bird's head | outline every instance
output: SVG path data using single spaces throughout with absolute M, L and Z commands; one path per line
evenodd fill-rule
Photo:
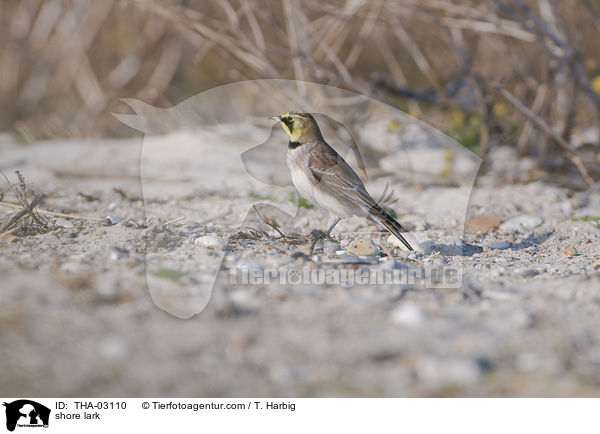
M 308 113 L 297 113 L 291 112 L 272 117 L 271 119 L 280 121 L 283 129 L 288 135 L 291 142 L 303 143 L 321 139 L 322 137 L 320 130 L 313 116 Z

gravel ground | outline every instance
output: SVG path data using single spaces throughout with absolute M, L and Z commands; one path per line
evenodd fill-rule
M 471 159 L 451 156 L 458 179 L 438 176 L 445 166 L 426 165 L 432 171 L 428 177 L 394 175 L 398 155 L 387 152 L 367 160 L 368 188 L 377 197 L 389 182 L 401 200 L 391 206 L 422 247 L 421 253 L 403 252 L 374 227 L 358 217 L 342 221 L 333 233 L 333 240 L 317 240 L 310 235 L 312 229 L 326 229 L 327 215 L 297 200 L 292 188 L 276 181 L 277 169 L 269 182 L 247 172 L 267 173 L 280 160 L 240 159 L 242 154 L 265 141 L 263 129 L 239 125 L 248 143 L 241 145 L 222 129 L 173 133 L 142 140 L 58 141 L 22 146 L 3 136 L 0 151 L 0 169 L 14 182 L 13 170 L 18 168 L 37 191 L 49 194 L 41 208 L 100 219 L 90 220 L 48 216 L 48 232 L 0 236 L 0 363 L 0 390 L 8 396 L 598 396 L 600 388 L 600 333 L 597 326 L 600 292 L 600 198 L 596 191 L 574 191 L 547 179 L 517 184 L 506 183 L 506 170 L 527 172 L 527 162 L 514 160 L 509 150 L 500 148 L 490 157 L 491 171 L 478 177 L 472 192 L 468 174 L 477 170 Z M 418 272 L 437 267 L 462 269 L 462 283 L 452 288 L 432 288 L 419 284 L 319 284 L 273 283 L 231 284 L 231 274 L 282 268 L 289 270 L 345 271 L 359 270 Z M 284 239 L 252 210 L 252 203 L 285 234 Z M 15 210 L 0 207 L 2 221 Z M 3 200 L 15 202 L 9 191 Z

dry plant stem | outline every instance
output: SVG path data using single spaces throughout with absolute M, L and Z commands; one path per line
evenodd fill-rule
M 563 67 L 570 73 L 577 84 L 588 99 L 595 111 L 597 118 L 600 118 L 600 96 L 595 92 L 585 68 L 582 63 L 581 52 L 578 46 L 570 45 L 567 40 L 560 37 L 554 30 L 549 23 L 533 12 L 531 8 L 522 0 L 511 0 L 515 7 L 501 0 L 490 0 L 501 11 L 507 12 L 513 16 L 524 28 L 536 34 L 540 42 L 550 58 L 554 58 L 560 62 Z M 547 7 L 552 10 L 552 14 L 556 16 L 554 3 L 547 3 Z
M 568 159 L 575 165 L 585 182 L 590 186 L 594 185 L 595 182 L 586 169 L 581 157 L 572 150 L 568 142 L 555 131 L 542 119 L 533 112 L 501 85 L 498 83 L 492 83 L 492 87 L 497 90 L 527 118 L 537 125 L 542 131 L 551 137 L 563 148 Z
M 448 28 L 446 24 L 438 20 L 440 26 L 445 32 L 464 68 L 465 75 L 469 77 L 476 91 L 478 110 L 482 120 L 480 128 L 479 141 L 479 150 L 484 157 L 489 150 L 490 128 L 492 117 L 490 97 L 487 85 L 479 74 L 474 70 L 471 57 L 464 48 L 465 44 L 462 32 L 459 28 Z
M 393 51 L 389 46 L 384 39 L 382 32 L 379 30 L 374 32 L 374 36 L 379 42 L 377 47 L 381 54 L 394 82 L 394 85 L 408 87 L 408 82 L 404 73 Z M 418 102 L 410 98 L 407 103 L 412 115 L 422 115 L 422 112 Z
M 14 228 L 14 227 L 18 222 L 23 217 L 28 214 L 32 216 L 37 223 L 45 227 L 45 223 L 40 221 L 38 217 L 35 214 L 33 210 L 35 207 L 45 200 L 46 196 L 45 194 L 41 194 L 34 198 L 32 202 L 25 207 L 17 205 L 15 205 L 15 208 L 21 208 L 21 210 L 11 217 L 5 224 L 0 227 L 0 234 L 4 233 Z
M 520 153 L 524 153 L 534 128 L 531 120 L 527 119 L 519 136 L 517 143 L 517 147 Z M 548 90 L 548 86 L 544 84 L 541 84 L 538 89 L 531 108 L 531 111 L 536 114 L 540 112 L 545 103 Z
M 165 226 L 173 223 L 178 222 L 186 218 L 185 216 L 181 216 L 179 217 L 169 221 L 165 222 Z
M 265 223 L 266 224 L 272 228 L 281 235 L 282 238 L 287 238 L 285 234 L 279 229 L 275 223 L 269 219 L 266 218 L 260 213 L 255 205 L 253 205 L 254 210 L 255 210 L 258 215 Z
M 35 212 L 46 215 L 75 219 L 87 220 L 94 221 L 98 221 L 103 219 L 98 217 L 85 216 L 70 214 L 49 211 L 41 209 L 36 209 Z M 21 205 L 3 201 L 0 201 L 0 206 L 3 206 L 18 209 L 23 208 Z
M 12 185 L 6 175 L 2 174 L 9 186 L 9 189 L 13 191 L 19 204 L 17 208 L 21 210 L 11 217 L 2 227 L 0 232 L 4 232 L 15 227 L 18 222 L 25 216 L 27 215 L 32 219 L 33 223 L 43 228 L 48 228 L 47 222 L 40 217 L 35 210 L 35 207 L 45 200 L 47 194 L 36 195 L 34 190 L 28 190 L 25 179 L 18 169 L 15 172 L 17 176 L 18 183 Z M 34 199 L 30 202 L 30 198 Z

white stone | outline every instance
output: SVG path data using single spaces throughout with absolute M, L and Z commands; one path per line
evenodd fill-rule
M 72 222 L 64 218 L 59 218 L 55 221 L 55 225 L 59 227 L 66 228 L 71 228 L 75 225 Z
M 98 344 L 97 349 L 98 353 L 104 360 L 114 362 L 120 361 L 124 359 L 127 355 L 128 351 L 128 347 L 125 341 L 121 338 L 117 336 L 110 336 L 101 340 Z
M 390 317 L 391 321 L 395 324 L 410 327 L 416 327 L 420 325 L 424 322 L 425 316 L 420 306 L 415 303 L 410 302 L 403 303 L 392 311 Z
M 207 248 L 214 249 L 220 249 L 224 247 L 224 242 L 219 239 L 215 237 L 211 236 L 203 236 L 199 237 L 194 240 L 194 244 Z
M 501 224 L 499 230 L 506 232 L 512 232 L 525 233 L 530 231 L 536 227 L 542 224 L 543 220 L 537 216 L 527 215 L 521 215 L 508 220 Z
M 456 358 L 444 358 L 420 357 L 416 364 L 416 369 L 418 377 L 428 386 L 434 388 L 442 388 L 450 386 L 466 386 L 471 385 L 477 382 L 481 376 L 481 369 L 475 360 Z

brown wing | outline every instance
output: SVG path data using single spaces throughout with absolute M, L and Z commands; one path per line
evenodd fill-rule
M 353 202 L 358 206 L 370 208 L 376 205 L 375 201 L 366 190 L 363 183 L 355 172 L 335 150 L 325 143 L 321 143 L 318 148 L 311 150 L 308 154 L 308 166 L 317 183 L 325 189 L 341 199 Z

